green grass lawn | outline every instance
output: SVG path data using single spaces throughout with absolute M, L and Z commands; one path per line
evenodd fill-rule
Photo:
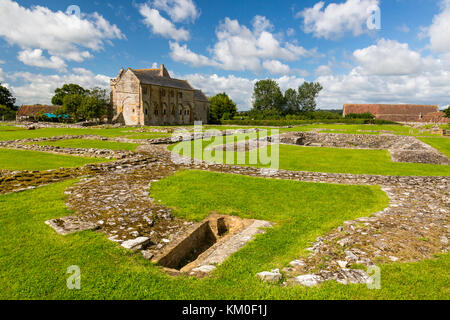
M 444 154 L 448 157 L 450 157 L 450 138 L 418 138 L 422 141 L 428 144 L 438 150 Z
M 9 125 L 0 125 L 0 140 L 7 140 L 46 137 L 65 135 L 97 135 L 105 137 L 114 137 L 125 136 L 132 139 L 150 139 L 170 136 L 170 133 L 150 132 L 140 132 L 135 128 L 45 128 L 34 130 L 30 130 Z M 281 128 L 279 132 L 296 131 L 309 131 L 316 128 L 332 129 L 339 130 L 335 132 L 354 134 L 358 133 L 363 134 L 378 134 L 382 130 L 392 131 L 394 134 L 420 136 L 436 136 L 423 131 L 399 125 L 357 125 L 335 124 L 314 124 L 310 125 L 296 126 L 292 128 Z M 203 127 L 203 130 L 214 129 L 218 130 L 237 129 L 248 129 L 256 126 L 230 126 L 208 125 Z M 179 129 L 179 126 L 162 126 L 160 127 L 144 126 L 143 129 L 168 128 Z M 182 126 L 182 128 L 186 128 L 192 132 L 195 126 Z M 364 130 L 375 130 L 378 132 L 364 132 Z M 268 128 L 260 126 L 259 128 Z
M 159 138 L 170 137 L 171 135 L 170 133 L 156 132 L 151 132 L 149 133 L 138 133 L 130 135 L 127 135 L 126 138 L 131 139 L 138 139 L 136 140 L 145 139 L 152 139 Z
M 29 130 L 20 127 L 0 125 L 0 141 L 5 140 L 24 139 L 31 138 L 48 137 L 64 135 L 96 135 L 104 137 L 129 137 L 133 139 L 150 139 L 160 137 L 169 136 L 171 134 L 155 132 L 135 132 L 139 129 L 133 128 L 128 128 L 124 127 L 120 128 L 44 128 L 33 130 Z
M 365 125 L 343 124 L 310 124 L 312 125 L 295 126 L 292 128 L 281 128 L 280 131 L 282 132 L 297 131 L 309 131 L 320 128 L 325 129 L 332 129 L 338 131 L 334 131 L 326 130 L 322 132 L 357 134 L 379 134 L 383 131 L 389 131 L 397 135 L 425 136 L 436 136 L 428 132 L 418 129 L 400 125 Z M 375 132 L 368 132 L 370 131 L 377 131 Z
M 443 255 L 431 260 L 408 264 L 393 264 L 381 266 L 381 290 L 370 290 L 364 285 L 345 286 L 334 282 L 328 282 L 316 288 L 292 287 L 285 288 L 263 283 L 254 274 L 275 267 L 282 267 L 303 252 L 306 245 L 317 235 L 341 223 L 346 219 L 367 215 L 386 206 L 387 198 L 377 187 L 357 186 L 343 186 L 260 179 L 201 172 L 182 172 L 168 179 L 154 184 L 151 196 L 178 207 L 176 214 L 200 219 L 210 211 L 220 208 L 220 211 L 248 217 L 264 218 L 277 222 L 276 226 L 233 255 L 208 278 L 170 277 L 159 268 L 137 254 L 128 251 L 108 240 L 104 234 L 89 231 L 63 236 L 56 234 L 51 228 L 44 224 L 45 220 L 72 214 L 65 208 L 63 191 L 73 182 L 66 181 L 23 192 L 0 196 L 0 299 L 245 299 L 449 299 L 449 279 L 450 255 Z M 81 268 L 81 290 L 70 290 L 66 288 L 67 268 L 75 264 Z
M 321 132 L 335 133 L 358 134 L 380 134 L 384 131 L 388 131 L 394 134 L 399 135 L 424 136 L 436 136 L 438 135 L 433 135 L 426 131 L 401 125 L 366 125 L 344 124 L 308 124 L 306 125 L 298 125 L 291 128 L 279 128 L 280 132 L 303 131 L 310 131 L 314 129 L 325 129 Z M 203 130 L 225 130 L 248 129 L 252 128 L 269 129 L 274 129 L 274 127 L 254 126 L 244 126 L 210 125 L 203 126 Z M 194 126 L 190 126 L 189 129 L 193 130 Z
M 31 138 L 48 137 L 64 135 L 87 135 L 89 134 L 102 136 L 107 137 L 112 137 L 128 135 L 133 133 L 127 132 L 132 129 L 126 128 L 95 129 L 93 128 L 44 128 L 33 130 L 27 130 L 26 128 L 22 128 L 11 126 L 0 126 L 0 140 L 5 140 L 24 139 Z
M 338 173 L 366 174 L 383 175 L 416 176 L 450 176 L 450 166 L 429 164 L 403 163 L 392 162 L 389 152 L 386 150 L 369 150 L 334 148 L 307 147 L 279 144 L 279 168 L 287 170 Z M 201 155 L 194 155 L 194 142 L 185 141 L 175 145 L 169 146 L 169 150 L 200 159 Z M 221 151 L 203 152 L 203 160 L 214 161 L 215 159 L 223 159 L 222 161 L 227 163 L 234 164 L 237 158 L 237 153 L 234 153 L 234 160 L 230 162 L 226 162 L 226 154 L 225 152 L 220 155 Z M 227 143 L 226 138 L 218 137 L 211 139 L 203 139 L 202 144 L 203 150 L 208 147 Z M 250 164 L 249 159 L 251 154 L 257 157 L 258 150 L 247 152 L 243 156 L 246 160 L 244 165 L 263 167 L 260 163 L 254 164 Z M 245 140 L 245 135 L 236 135 L 237 141 Z M 263 152 L 270 155 L 271 147 L 269 146 L 269 151 L 262 149 Z
M 123 150 L 134 151 L 139 144 L 133 143 L 126 143 L 107 141 L 96 140 L 84 139 L 66 139 L 68 140 L 50 141 L 39 142 L 35 144 L 41 145 L 45 145 L 62 147 L 77 148 L 87 148 L 115 150 Z
M 280 145 L 280 168 L 288 170 L 325 172 L 340 173 L 367 174 L 384 175 L 419 176 L 450 176 L 450 166 L 441 165 L 392 162 L 390 154 L 387 150 L 367 150 L 328 148 L 302 147 L 292 145 Z
M 107 160 L 103 158 L 93 158 L 73 156 L 65 155 L 61 155 L 43 152 L 22 150 L 17 150 L 0 148 L 0 168 L 8 170 L 43 170 L 54 169 L 62 167 L 77 167 L 82 166 L 88 163 L 106 162 Z

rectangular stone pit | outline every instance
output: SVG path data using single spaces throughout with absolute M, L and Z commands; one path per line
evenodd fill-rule
M 189 273 L 191 270 L 202 266 L 221 263 L 230 255 L 238 250 L 251 240 L 255 234 L 264 232 L 262 228 L 272 226 L 269 222 L 260 220 L 244 219 L 232 216 L 226 216 L 214 214 L 203 221 L 194 225 L 184 234 L 175 239 L 170 247 L 166 248 L 163 252 L 151 260 L 165 268 L 172 273 Z

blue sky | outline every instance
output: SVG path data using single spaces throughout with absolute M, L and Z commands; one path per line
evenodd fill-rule
M 450 0 L 352 0 L 314 1 L 310 0 L 246 1 L 159 0 L 143 1 L 24 1 L 0 0 L 0 81 L 11 89 L 19 103 L 49 103 L 54 89 L 66 82 L 75 82 L 87 87 L 99 86 L 108 88 L 109 78 L 115 77 L 121 67 L 145 68 L 164 63 L 174 77 L 186 79 L 209 95 L 225 91 L 236 101 L 240 110 L 248 110 L 251 106 L 251 95 L 254 82 L 260 79 L 272 78 L 278 81 L 282 89 L 295 88 L 305 81 L 318 81 L 325 87 L 319 98 L 319 106 L 324 109 L 341 108 L 344 103 L 415 103 L 438 104 L 442 107 L 450 104 L 450 36 Z M 369 30 L 367 22 L 375 7 L 381 14 L 381 30 Z M 70 4 L 80 7 L 80 16 L 65 14 Z

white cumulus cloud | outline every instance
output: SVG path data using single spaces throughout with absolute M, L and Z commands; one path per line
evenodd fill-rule
M 175 77 L 188 80 L 191 85 L 202 90 L 207 96 L 212 96 L 225 91 L 236 104 L 239 110 L 250 110 L 252 107 L 252 97 L 254 85 L 259 79 L 252 79 L 234 76 L 235 75 L 221 76 L 214 74 L 210 75 L 195 73 L 196 74 L 178 75 L 174 75 Z M 284 91 L 290 88 L 297 88 L 306 80 L 295 76 L 281 76 L 281 77 L 273 79 L 279 83 L 281 89 Z
M 154 0 L 153 4 L 157 9 L 165 11 L 171 18 L 173 22 L 194 21 L 200 16 L 200 12 L 197 8 L 195 4 L 192 0 Z
M 289 74 L 290 70 L 290 68 L 288 65 L 284 64 L 277 60 L 267 60 L 263 62 L 263 67 L 271 73 L 274 74 L 280 74 L 284 75 Z
M 377 44 L 363 49 L 357 50 L 353 53 L 353 55 L 357 63 L 361 66 L 364 73 L 371 75 L 407 75 L 416 73 L 421 71 L 423 67 L 427 64 L 427 61 L 421 57 L 421 54 L 410 49 L 408 43 L 400 43 L 394 40 L 390 40 L 380 39 Z
M 34 64 L 47 65 L 53 68 L 62 62 L 58 59 L 78 61 L 91 57 L 89 50 L 96 51 L 103 49 L 105 41 L 113 39 L 123 39 L 124 36 L 116 25 L 111 24 L 97 13 L 89 14 L 84 14 L 80 17 L 64 13 L 60 11 L 55 12 L 41 6 L 34 6 L 29 9 L 21 6 L 16 2 L 9 0 L 0 0 L 0 35 L 10 44 L 17 45 L 24 50 L 19 56 L 25 61 L 32 59 Z M 29 56 L 38 56 L 38 52 L 32 50 L 37 49 L 48 52 L 51 57 L 49 61 L 44 62 L 43 58 L 33 58 Z
M 171 46 L 171 56 L 173 60 L 197 66 L 216 66 L 224 70 L 243 71 L 248 70 L 258 73 L 262 71 L 265 66 L 262 64 L 267 60 L 266 65 L 273 60 L 296 61 L 303 57 L 307 57 L 317 53 L 315 50 L 308 50 L 303 47 L 290 43 L 281 41 L 271 32 L 273 26 L 267 18 L 260 16 L 256 16 L 253 20 L 251 29 L 227 17 L 219 25 L 216 30 L 217 41 L 210 50 L 210 57 L 198 54 L 190 50 L 186 45 L 182 46 L 173 44 Z M 286 65 L 278 65 L 286 70 Z M 279 71 L 279 67 L 275 70 Z
M 66 67 L 64 60 L 56 56 L 52 56 L 49 58 L 43 57 L 43 50 L 39 49 L 30 50 L 32 49 L 27 49 L 22 51 L 18 55 L 18 59 L 25 64 L 31 66 L 61 70 L 65 69 Z
M 367 30 L 367 21 L 371 14 L 370 9 L 379 4 L 379 0 L 348 0 L 342 3 L 331 3 L 325 7 L 325 1 L 320 1 L 313 6 L 297 13 L 295 17 L 303 18 L 303 28 L 306 33 L 311 33 L 318 38 L 322 37 L 327 39 L 334 38 L 338 38 L 349 32 L 356 36 L 361 34 Z
M 319 76 L 327 75 L 331 75 L 333 73 L 331 67 L 328 65 L 321 65 L 315 69 L 315 74 Z
M 111 77 L 100 74 L 95 74 L 91 71 L 83 68 L 73 68 L 72 72 L 61 75 L 61 74 L 46 75 L 27 72 L 17 72 L 3 75 L 9 80 L 9 86 L 17 100 L 17 104 L 34 104 L 38 103 L 45 104 L 51 104 L 51 98 L 53 97 L 55 89 L 67 83 L 75 83 L 80 85 L 85 88 L 99 87 L 109 89 L 109 82 Z M 16 85 L 13 83 L 21 83 Z
M 139 7 L 139 12 L 144 18 L 143 23 L 155 34 L 157 34 L 167 38 L 173 39 L 177 41 L 187 41 L 189 38 L 189 33 L 186 29 L 182 28 L 177 29 L 175 25 L 169 20 L 163 17 L 158 10 L 151 8 L 146 4 L 144 4 Z
M 341 108 L 346 103 L 400 103 L 423 104 L 437 104 L 441 106 L 449 105 L 450 79 L 450 65 L 443 59 L 430 56 L 425 57 L 409 48 L 407 44 L 398 43 L 397 41 L 380 39 L 376 45 L 355 51 L 353 55 L 357 64 L 346 74 L 322 74 L 315 79 L 323 85 L 324 89 L 320 94 L 318 104 L 322 108 Z
M 217 66 L 218 64 L 214 61 L 205 56 L 195 53 L 189 49 L 186 44 L 181 45 L 176 42 L 171 41 L 169 44 L 171 52 L 170 53 L 171 58 L 175 61 L 182 61 L 188 63 L 194 67 L 209 66 Z
M 432 25 L 428 28 L 427 32 L 430 39 L 430 46 L 432 50 L 439 52 L 450 53 L 450 38 L 449 34 L 450 28 L 450 0 L 441 1 L 442 12 L 434 17 Z

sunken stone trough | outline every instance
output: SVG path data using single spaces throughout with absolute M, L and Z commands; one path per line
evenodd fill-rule
M 204 220 L 191 226 L 185 233 L 181 234 L 161 253 L 151 260 L 164 267 L 169 273 L 186 273 L 199 276 L 206 274 L 214 270 L 216 265 L 220 264 L 232 254 L 240 249 L 248 242 L 253 239 L 256 234 L 265 233 L 264 229 L 273 226 L 270 222 L 261 220 L 243 219 L 238 217 L 213 214 Z

